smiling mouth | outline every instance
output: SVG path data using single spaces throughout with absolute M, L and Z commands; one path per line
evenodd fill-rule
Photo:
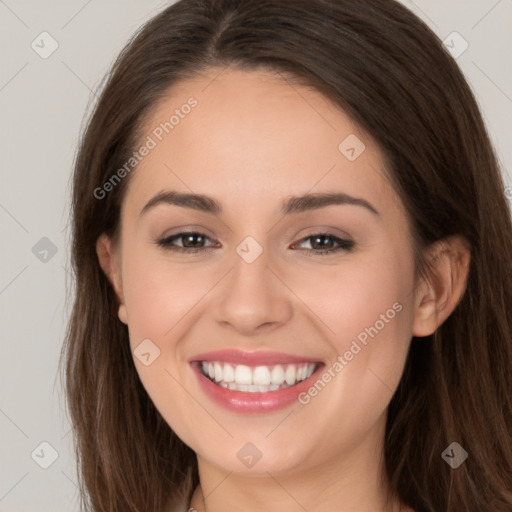
M 201 361 L 199 364 L 199 369 L 204 376 L 217 385 L 234 391 L 253 392 L 265 393 L 271 391 L 275 391 L 292 387 L 310 377 L 318 367 L 319 363 L 312 362 L 300 363 L 278 364 L 269 366 L 265 365 L 256 366 L 238 365 L 220 361 Z

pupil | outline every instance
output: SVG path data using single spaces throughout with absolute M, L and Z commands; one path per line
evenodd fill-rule
M 313 245 L 317 244 L 321 247 L 325 247 L 333 243 L 331 239 L 325 235 L 324 235 L 314 237 L 314 243 Z M 194 246 L 194 239 L 197 238 L 196 242 L 202 240 L 202 236 L 198 234 L 188 234 L 184 239 L 184 246 L 189 247 Z
M 332 239 L 331 241 L 326 235 L 322 235 L 314 238 L 316 244 L 319 240 L 324 240 L 324 242 L 328 241 L 332 243 Z M 325 247 L 329 244 L 327 243 L 320 243 L 318 244 L 322 247 Z
M 190 244 L 189 246 L 189 242 L 195 238 L 202 238 L 202 236 L 197 234 L 191 234 L 184 237 L 184 246 L 187 247 L 193 246 L 193 241 L 191 246 Z

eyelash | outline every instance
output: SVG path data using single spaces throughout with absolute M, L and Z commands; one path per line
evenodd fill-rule
M 316 250 L 312 249 L 306 249 L 305 253 L 309 255 L 323 255 L 336 253 L 340 251 L 350 252 L 354 247 L 354 242 L 337 237 L 327 232 L 320 232 L 311 234 L 303 238 L 298 242 L 302 242 L 317 237 L 326 237 L 331 239 L 338 244 L 338 248 Z M 198 235 L 206 239 L 209 239 L 209 237 L 199 232 L 192 231 L 190 232 L 181 232 L 162 239 L 156 242 L 158 246 L 168 250 L 184 253 L 197 253 L 211 249 L 211 247 L 190 248 L 172 245 L 171 244 L 174 240 L 182 238 L 188 235 Z

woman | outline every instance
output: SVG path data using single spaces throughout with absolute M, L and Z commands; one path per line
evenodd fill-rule
M 473 95 L 458 68 L 435 35 L 407 9 L 392 0 L 322 1 L 179 0 L 146 24 L 120 55 L 111 72 L 82 139 L 75 167 L 73 197 L 73 260 L 77 291 L 64 352 L 69 406 L 73 422 L 84 510 L 102 511 L 251 510 L 310 511 L 509 511 L 512 506 L 512 342 L 510 306 L 512 302 L 512 228 L 499 168 Z

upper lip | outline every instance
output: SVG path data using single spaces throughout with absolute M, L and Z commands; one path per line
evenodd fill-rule
M 212 351 L 196 355 L 189 359 L 189 362 L 200 361 L 208 361 L 212 362 L 217 361 L 222 362 L 226 362 L 234 364 L 245 364 L 250 366 L 259 365 L 268 365 L 292 363 L 321 362 L 321 360 L 315 358 L 299 356 L 280 352 L 266 351 L 245 351 L 237 349 L 224 349 L 222 350 Z

